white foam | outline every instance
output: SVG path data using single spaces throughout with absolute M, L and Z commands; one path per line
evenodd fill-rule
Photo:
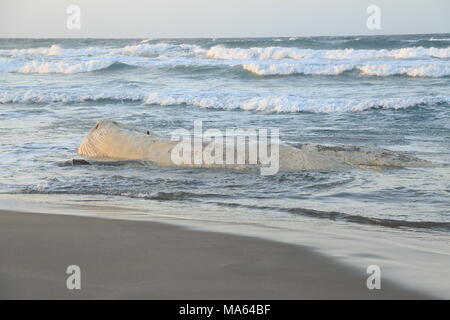
M 121 55 L 151 57 L 164 56 L 195 56 L 204 58 L 232 60 L 269 60 L 292 59 L 299 60 L 306 59 L 355 60 L 363 60 L 387 58 L 392 59 L 433 58 L 450 58 L 450 47 L 444 48 L 436 48 L 412 47 L 395 49 L 304 49 L 293 47 L 276 47 L 228 48 L 221 45 L 216 45 L 206 49 L 196 45 L 187 44 L 153 43 L 143 42 L 119 48 L 103 47 L 71 48 L 63 48 L 57 44 L 47 47 L 24 49 L 1 49 L 0 54 L 7 56 L 39 55 L 50 56 L 86 56 L 109 55 Z M 431 39 L 434 41 L 447 41 L 448 39 Z
M 444 77 L 450 75 L 450 63 L 445 61 L 433 64 L 420 62 L 421 63 L 413 62 L 408 63 L 393 61 L 386 61 L 381 63 L 371 63 L 367 64 L 355 63 L 299 63 L 295 62 L 291 63 L 252 63 L 243 65 L 244 69 L 254 74 L 263 76 L 268 75 L 290 75 L 294 74 L 315 75 L 338 75 L 351 70 L 358 70 L 362 75 L 377 76 L 406 75 L 413 77 Z
M 0 72 L 33 73 L 61 73 L 66 74 L 96 71 L 108 67 L 116 62 L 142 67 L 169 67 L 181 65 L 186 66 L 240 66 L 251 73 L 259 75 L 289 75 L 294 74 L 317 75 L 338 75 L 351 70 L 358 70 L 362 75 L 379 76 L 403 75 L 415 77 L 444 77 L 450 75 L 450 48 L 433 48 L 413 47 L 389 50 L 336 49 L 328 50 L 303 49 L 292 47 L 273 47 L 229 48 L 219 45 L 206 49 L 190 44 L 156 43 L 142 42 L 137 44 L 118 48 L 102 47 L 74 48 L 63 48 L 56 44 L 46 48 L 0 50 L 0 55 L 7 57 L 0 58 Z
M 253 63 L 249 64 L 244 64 L 243 67 L 246 70 L 258 75 L 289 75 L 294 74 L 317 75 L 337 75 L 341 74 L 346 71 L 354 69 L 355 65 L 351 64 L 332 65 L 330 64 L 326 65 L 308 64 L 291 64 L 287 63 L 275 64 L 266 64 Z
M 58 60 L 54 61 L 36 60 L 20 60 L 10 59 L 0 59 L 0 72 L 19 73 L 53 73 L 70 74 L 75 73 L 90 72 L 107 68 L 117 61 L 110 59 L 73 60 Z
M 106 99 L 121 101 L 125 100 L 134 101 L 143 101 L 146 95 L 139 93 L 120 90 L 115 91 L 88 89 L 71 90 L 26 90 L 22 91 L 18 90 L 4 91 L 0 91 L 0 103 L 58 103 L 56 102 L 69 103 L 91 101 L 98 101 Z
M 307 97 L 296 95 L 273 95 L 273 93 L 255 93 L 243 91 L 223 90 L 172 89 L 147 91 L 137 90 L 130 90 L 79 88 L 67 90 L 56 90 L 50 88 L 46 90 L 19 90 L 15 89 L 0 91 L 0 103 L 71 103 L 106 100 L 121 101 L 126 100 L 144 104 L 165 106 L 190 105 L 200 108 L 205 108 L 225 110 L 240 110 L 285 113 L 308 112 L 327 113 L 361 111 L 373 108 L 394 109 L 402 109 L 419 105 L 431 105 L 439 103 L 450 103 L 450 96 L 443 95 L 437 96 L 420 96 L 389 98 L 327 98 Z
M 14 49 L 10 52 L 13 56 L 22 54 L 45 55 L 58 55 L 62 54 L 63 49 L 58 45 L 56 44 L 54 45 L 53 45 L 48 48 L 40 48 L 20 49 Z
M 103 55 L 109 53 L 110 49 L 106 47 L 90 47 L 78 49 L 76 48 L 64 48 L 57 44 L 55 44 L 49 47 L 45 47 L 22 49 L 13 49 L 9 50 L 5 49 L 0 49 L 0 54 L 6 56 L 16 57 L 37 56 L 57 56 L 62 57 L 85 56 L 92 56 Z
M 55 56 L 62 58 L 66 57 L 85 56 L 91 57 L 120 55 L 131 56 L 153 57 L 162 56 L 189 56 L 195 53 L 203 54 L 204 50 L 199 47 L 200 46 L 185 44 L 173 44 L 161 43 L 151 44 L 146 42 L 142 42 L 135 45 L 129 45 L 120 48 L 102 47 L 72 48 L 64 48 L 57 44 L 47 47 L 24 49 L 14 49 L 8 50 L 4 49 L 0 49 L 0 55 L 15 57 L 38 56 Z
M 258 60 L 269 60 L 292 59 L 296 60 L 309 59 L 318 59 L 341 60 L 349 59 L 354 60 L 362 60 L 386 58 L 397 59 L 422 58 L 450 58 L 450 48 L 432 48 L 414 47 L 390 50 L 386 49 L 375 50 L 371 49 L 339 49 L 325 50 L 303 49 L 292 47 L 255 47 L 246 49 L 240 48 L 228 48 L 218 45 L 210 48 L 205 54 L 208 58 L 220 59 Z
M 413 77 L 444 77 L 450 75 L 450 66 L 449 62 L 444 64 L 425 64 L 409 66 L 408 65 L 382 64 L 369 64 L 357 67 L 358 70 L 362 72 L 362 74 L 374 76 L 406 75 Z
M 429 41 L 450 41 L 450 38 L 430 38 Z
M 363 75 L 378 76 L 404 75 L 414 77 L 445 77 L 450 75 L 450 61 L 437 61 L 433 63 L 423 60 L 386 60 L 366 62 L 354 61 L 337 61 L 329 62 L 318 59 L 304 60 L 300 61 L 291 59 L 258 61 L 252 60 L 228 60 L 204 59 L 192 57 L 163 57 L 153 58 L 135 56 L 113 55 L 95 58 L 85 57 L 80 58 L 76 57 L 60 59 L 35 59 L 31 60 L 8 58 L 0 58 L 0 73 L 57 73 L 66 74 L 90 72 L 107 68 L 115 63 L 119 63 L 146 68 L 154 67 L 193 66 L 216 66 L 229 67 L 240 66 L 245 70 L 260 76 L 273 75 L 291 75 L 295 74 L 314 75 L 338 75 L 351 70 L 357 70 Z
M 121 55 L 137 56 L 148 57 L 171 56 L 188 56 L 192 55 L 196 52 L 202 52 L 201 47 L 194 45 L 182 44 L 178 45 L 172 44 L 160 43 L 154 44 L 143 43 L 136 45 L 132 45 L 126 46 L 122 48 L 110 50 L 110 54 Z
M 372 108 L 395 109 L 402 109 L 419 105 L 424 105 L 433 104 L 441 102 L 450 102 L 450 97 L 446 96 L 432 97 L 412 97 L 372 99 L 318 98 L 306 98 L 295 96 L 272 95 L 258 96 L 250 96 L 219 94 L 183 92 L 181 95 L 180 92 L 175 93 L 165 92 L 153 92 L 146 97 L 145 104 L 153 104 L 166 106 L 171 105 L 193 105 L 200 108 L 207 108 L 231 110 L 236 109 L 251 111 L 286 113 L 308 112 L 325 113 L 360 111 L 368 110 Z

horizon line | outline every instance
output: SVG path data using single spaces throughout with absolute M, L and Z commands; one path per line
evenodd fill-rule
M 271 38 L 309 38 L 332 37 L 365 37 L 388 36 L 403 36 L 426 35 L 443 35 L 450 34 L 450 32 L 440 32 L 436 33 L 405 33 L 383 34 L 357 34 L 335 35 L 301 36 L 297 36 L 293 35 L 289 36 L 236 36 L 212 37 L 198 37 L 194 36 L 190 37 L 127 37 L 1 37 L 0 35 L 0 39 L 21 39 L 38 40 L 61 39 L 71 39 L 75 40 L 80 39 L 105 40 L 121 40 L 156 39 L 200 39 L 223 39 L 246 38 L 258 38 L 262 39 Z

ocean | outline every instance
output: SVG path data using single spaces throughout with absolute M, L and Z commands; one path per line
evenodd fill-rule
M 411 275 L 422 270 L 416 260 L 429 260 L 428 270 L 436 271 L 436 281 L 427 281 L 449 293 L 450 284 L 442 283 L 442 272 L 448 272 L 450 252 L 450 47 L 450 34 L 427 35 L 206 39 L 0 39 L 0 201 L 2 207 L 17 205 L 17 199 L 36 202 L 35 209 L 50 203 L 97 207 L 88 214 L 106 216 L 104 208 L 121 207 L 140 214 L 109 213 L 114 217 L 139 219 L 156 218 L 187 223 L 192 227 L 214 223 L 217 230 L 276 238 L 281 241 L 318 244 L 322 250 L 340 257 L 361 256 L 369 249 L 354 239 L 361 239 L 377 247 L 377 253 L 394 264 L 397 251 L 391 248 L 395 244 L 418 249 L 404 265 L 416 263 Z M 405 153 L 440 165 L 432 167 L 389 167 L 348 170 L 282 172 L 266 176 L 250 171 L 216 170 L 164 167 L 142 162 L 96 163 L 92 165 L 74 165 L 70 160 L 81 157 L 74 152 L 84 136 L 97 121 L 106 119 L 133 125 L 166 137 L 179 128 L 192 130 L 194 120 L 202 120 L 206 128 L 278 128 L 282 142 L 297 144 L 318 144 L 328 146 L 359 146 L 383 148 Z M 419 251 L 433 253 L 432 257 L 420 255 Z M 402 275 L 402 269 L 396 269 L 392 276 Z M 351 246 L 360 253 L 347 253 Z

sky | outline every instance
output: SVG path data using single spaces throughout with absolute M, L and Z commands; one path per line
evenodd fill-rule
M 5 38 L 23 37 L 28 38 L 169 38 L 196 37 L 250 37 L 348 35 L 402 34 L 433 33 L 450 33 L 450 0 L 258 0 L 0 0 L 0 37 Z M 366 11 L 370 5 L 377 5 L 381 10 L 380 19 L 381 29 L 369 29 L 366 24 L 369 15 Z M 66 11 L 69 5 L 77 5 L 80 9 L 80 29 L 69 29 L 66 23 L 70 15 Z

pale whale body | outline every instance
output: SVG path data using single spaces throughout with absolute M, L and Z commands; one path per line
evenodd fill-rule
M 179 166 L 190 167 L 239 169 L 254 168 L 254 166 L 249 166 L 248 156 L 245 157 L 245 164 L 215 164 L 201 163 L 183 164 L 175 163 L 172 159 L 172 151 L 181 142 L 163 138 L 150 131 L 143 130 L 114 121 L 102 120 L 95 124 L 84 138 L 78 148 L 77 153 L 89 159 L 102 160 L 144 160 L 160 166 Z M 277 145 L 279 149 L 279 171 L 299 171 L 304 170 L 317 171 L 346 170 L 354 168 L 401 167 L 415 167 L 428 166 L 432 163 L 404 153 L 391 151 L 386 149 L 359 146 L 337 147 L 308 144 L 300 144 L 294 145 L 281 143 Z M 207 146 L 203 144 L 203 149 Z

